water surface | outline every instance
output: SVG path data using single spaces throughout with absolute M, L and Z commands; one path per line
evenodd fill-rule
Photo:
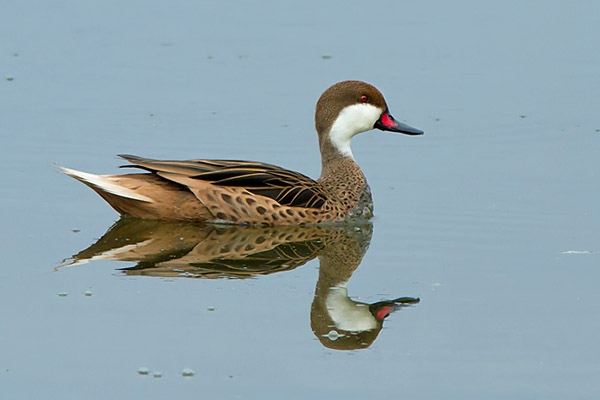
M 263 3 L 110 2 L 95 4 L 64 2 L 9 2 L 0 15 L 0 154 L 5 165 L 0 174 L 0 249 L 4 257 L 0 283 L 0 395 L 4 398 L 77 398 L 195 396 L 254 399 L 267 397 L 306 398 L 444 398 L 595 399 L 600 393 L 598 290 L 600 240 L 599 129 L 600 57 L 597 50 L 600 6 L 593 1 L 483 4 L 476 2 L 339 2 Z M 298 265 L 248 277 L 203 279 L 179 265 L 170 276 L 138 269 L 139 260 L 117 261 L 104 258 L 56 270 L 63 260 L 95 244 L 119 217 L 90 190 L 56 171 L 53 163 L 97 173 L 118 172 L 118 152 L 168 159 L 223 158 L 258 160 L 284 166 L 317 178 L 321 166 L 313 123 L 314 102 L 325 88 L 342 79 L 363 79 L 381 88 L 395 117 L 425 130 L 424 137 L 405 137 L 377 131 L 356 137 L 353 150 L 370 183 L 376 206 L 369 247 L 343 288 L 351 301 L 369 304 L 410 296 L 421 301 L 390 314 L 370 344 L 356 350 L 326 347 L 313 322 L 315 295 L 324 279 L 318 254 Z M 181 377 L 185 367 L 195 371 L 194 377 Z M 138 375 L 139 368 L 148 368 L 150 375 Z

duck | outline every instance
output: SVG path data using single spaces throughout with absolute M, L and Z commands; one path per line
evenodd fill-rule
M 359 80 L 348 80 L 334 84 L 323 92 L 317 102 L 315 110 L 315 123 L 321 155 L 321 174 L 317 180 L 297 172 L 266 163 L 252 161 L 200 159 L 179 161 L 175 160 L 159 160 L 124 154 L 118 156 L 130 164 L 122 166 L 136 168 L 143 171 L 126 174 L 98 175 L 59 166 L 62 172 L 88 186 L 104 199 L 111 207 L 123 216 L 146 219 L 193 221 L 204 223 L 255 225 L 316 225 L 356 220 L 369 220 L 373 215 L 373 202 L 369 186 L 351 151 L 351 140 L 357 134 L 375 129 L 409 135 L 423 135 L 422 130 L 396 120 L 391 114 L 383 94 L 373 85 Z

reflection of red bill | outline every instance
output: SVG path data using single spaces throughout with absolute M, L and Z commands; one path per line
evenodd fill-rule
M 386 318 L 394 309 L 396 307 L 389 305 L 391 306 L 387 306 L 383 307 L 377 311 L 376 316 L 377 319 L 381 321 L 382 320 Z

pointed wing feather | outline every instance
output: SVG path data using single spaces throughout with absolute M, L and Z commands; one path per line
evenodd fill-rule
M 326 197 L 320 185 L 314 180 L 302 174 L 269 164 L 257 162 L 232 160 L 204 160 L 170 161 L 153 160 L 129 155 L 119 155 L 134 165 L 133 166 L 157 173 L 162 172 L 186 176 L 190 178 L 208 182 L 218 186 L 241 187 L 252 193 L 270 198 L 282 205 L 311 208 L 319 208 L 324 204 Z

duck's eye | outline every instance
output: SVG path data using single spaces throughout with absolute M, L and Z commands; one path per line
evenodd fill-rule
M 360 96 L 359 101 L 365 103 L 369 101 L 367 100 L 369 100 L 367 95 L 364 95 Z

